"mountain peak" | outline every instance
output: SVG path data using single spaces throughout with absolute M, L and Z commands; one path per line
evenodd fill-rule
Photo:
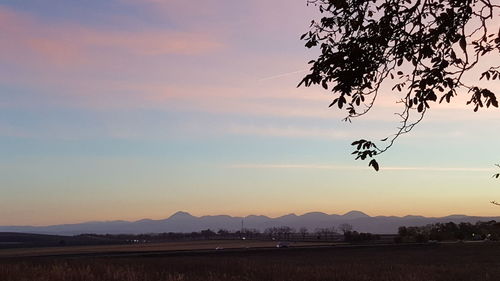
M 328 214 L 321 212 L 309 212 L 304 214 L 300 217 L 308 219 L 321 218 L 328 218 Z
M 178 218 L 191 218 L 193 217 L 190 213 L 182 211 L 179 211 L 175 213 L 169 217 L 169 219 Z
M 466 215 L 460 214 L 451 214 L 453 215 L 449 215 L 447 216 L 443 218 L 446 218 L 453 219 L 466 217 Z
M 284 215 L 278 218 L 294 218 L 298 216 L 294 213 L 289 213 L 291 214 Z
M 353 210 L 353 211 L 348 212 L 343 215 L 343 217 L 350 218 L 352 219 L 355 218 L 369 217 L 368 215 L 360 211 Z

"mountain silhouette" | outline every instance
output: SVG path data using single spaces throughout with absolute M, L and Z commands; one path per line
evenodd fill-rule
M 178 211 L 169 217 L 168 219 L 189 219 L 196 218 L 190 214 L 190 213 L 182 211 Z
M 354 210 L 343 215 L 342 217 L 347 218 L 355 219 L 356 218 L 364 218 L 369 217 L 368 215 L 360 211 L 356 211 Z
M 409 215 L 403 217 L 391 216 L 370 216 L 360 211 L 351 211 L 342 215 L 317 212 L 310 212 L 302 215 L 290 214 L 274 218 L 260 215 L 251 215 L 244 217 L 235 217 L 227 215 L 204 216 L 198 217 L 184 211 L 179 211 L 167 218 L 158 220 L 146 219 L 131 222 L 122 220 L 80 223 L 76 224 L 66 224 L 46 226 L 0 226 L 0 232 L 16 232 L 65 235 L 73 235 L 85 233 L 110 234 L 131 234 L 173 232 L 190 232 L 211 229 L 215 231 L 222 229 L 233 231 L 238 230 L 242 227 L 256 229 L 262 231 L 270 227 L 288 226 L 297 229 L 304 227 L 308 228 L 311 232 L 318 228 L 329 228 L 337 226 L 343 223 L 350 223 L 356 231 L 383 234 L 396 234 L 399 226 L 421 226 L 437 222 L 445 223 L 450 221 L 455 223 L 466 222 L 474 223 L 478 221 L 488 221 L 493 220 L 500 221 L 500 217 L 480 217 L 461 215 L 451 215 L 443 217 L 428 217 Z

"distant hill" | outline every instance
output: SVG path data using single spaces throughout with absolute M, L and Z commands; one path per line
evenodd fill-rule
M 306 227 L 311 231 L 317 228 L 322 228 L 336 226 L 343 223 L 350 223 L 356 231 L 384 234 L 390 234 L 397 233 L 398 226 L 420 226 L 432 223 L 443 222 L 452 222 L 456 223 L 465 222 L 474 223 L 478 221 L 488 221 L 493 220 L 500 221 L 500 217 L 478 217 L 462 215 L 453 215 L 442 217 L 406 216 L 402 217 L 390 216 L 378 216 L 372 217 L 360 211 L 351 211 L 343 215 L 312 212 L 301 215 L 290 214 L 274 218 L 263 216 L 252 215 L 245 217 L 234 217 L 226 215 L 196 217 L 186 212 L 178 212 L 165 219 L 157 220 L 145 219 L 131 222 L 127 221 L 109 221 L 43 226 L 0 226 L 0 232 L 15 232 L 64 235 L 73 235 L 85 233 L 107 234 L 131 234 L 173 232 L 190 232 L 211 229 L 217 231 L 218 229 L 237 230 L 241 228 L 242 222 L 245 228 L 254 228 L 262 231 L 269 227 L 288 226 L 294 228 Z

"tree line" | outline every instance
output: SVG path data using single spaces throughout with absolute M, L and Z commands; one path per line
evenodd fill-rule
M 476 222 L 475 224 L 467 223 L 459 223 L 457 224 L 452 222 L 431 224 L 425 226 L 415 227 L 399 227 L 398 233 L 398 237 L 396 238 L 396 242 L 417 242 L 440 241 L 472 241 L 485 240 L 496 241 L 500 240 L 500 222 L 492 221 L 486 222 Z
M 353 230 L 353 225 L 344 223 L 337 226 L 318 228 L 311 230 L 305 227 L 301 227 L 297 229 L 288 226 L 272 227 L 267 228 L 263 231 L 252 228 L 244 228 L 240 230 L 230 230 L 222 229 L 216 230 L 207 229 L 196 232 L 183 233 L 177 232 L 152 233 L 148 234 L 83 234 L 79 236 L 89 236 L 124 241 L 132 243 L 139 243 L 188 240 L 232 239 L 248 239 L 271 240 L 280 240 L 303 241 L 307 240 L 324 241 L 341 241 L 345 240 L 356 241 L 376 238 L 376 236 L 366 233 L 359 233 Z

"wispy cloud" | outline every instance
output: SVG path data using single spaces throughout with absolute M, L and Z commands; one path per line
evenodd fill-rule
M 358 166 L 340 165 L 318 164 L 235 164 L 228 166 L 228 168 L 241 169 L 304 169 L 327 170 L 369 170 L 373 168 Z M 438 172 L 490 172 L 494 169 L 489 168 L 477 167 L 443 167 L 421 166 L 383 166 L 380 170 L 393 171 L 415 171 Z
M 261 0 L 242 4 L 252 8 L 243 16 L 246 22 L 228 26 L 227 22 L 207 23 L 221 13 L 232 18 L 232 13 L 223 11 L 231 0 L 212 0 L 202 3 L 194 12 L 200 15 L 188 18 L 198 23 L 195 27 L 188 25 L 181 15 L 190 12 L 198 3 L 182 1 L 128 0 L 133 5 L 146 6 L 176 15 L 176 29 L 165 29 L 165 25 L 146 28 L 125 29 L 94 26 L 76 22 L 62 25 L 15 10 L 0 6 L 0 36 L 10 40 L 3 40 L 0 46 L 0 61 L 6 65 L 0 72 L 0 83 L 25 90 L 0 101 L 0 107 L 39 108 L 43 106 L 101 111 L 112 110 L 158 110 L 186 114 L 196 113 L 232 117 L 217 126 L 224 133 L 241 135 L 274 136 L 297 138 L 350 139 L 360 135 L 384 138 L 391 133 L 399 120 L 393 113 L 401 110 L 400 105 L 393 103 L 398 96 L 387 90 L 377 101 L 376 109 L 364 118 L 359 118 L 352 126 L 344 127 L 340 121 L 346 113 L 327 107 L 333 97 L 320 87 L 294 88 L 306 70 L 299 70 L 304 66 L 278 54 L 285 46 L 274 42 L 270 43 L 252 33 L 255 29 L 269 37 L 276 35 L 267 29 L 262 32 L 264 24 L 247 24 L 261 19 L 261 11 L 265 13 L 264 19 L 277 21 L 267 26 L 282 26 L 300 34 L 301 22 L 294 22 L 298 27 L 288 27 L 283 15 L 275 14 L 284 0 L 271 3 Z M 484 114 L 464 115 L 464 109 L 451 108 L 436 105 L 425 122 L 469 121 L 473 118 L 484 118 Z M 238 117 L 268 118 L 276 121 L 239 122 Z M 389 124 L 387 133 L 372 128 L 374 122 Z M 307 8 L 295 1 L 291 13 L 297 13 Z M 252 50 L 247 50 L 246 36 L 257 40 Z M 369 123 L 369 128 L 357 129 L 366 119 Z M 297 36 L 284 44 L 299 44 Z M 496 118 L 496 112 L 490 111 L 488 117 Z M 293 59 L 306 62 L 298 54 Z M 332 120 L 331 124 L 325 125 L 324 120 Z M 427 137 L 426 132 L 414 135 Z M 205 23 L 210 27 L 199 29 Z M 290 117 L 289 123 L 282 121 Z M 224 29 L 231 27 L 231 32 Z
M 162 30 L 114 30 L 71 24 L 63 25 L 45 22 L 31 15 L 0 6 L 0 36 L 9 40 L 3 40 L 0 49 L 1 59 L 28 64 L 36 62 L 48 64 L 71 65 L 85 64 L 100 65 L 109 61 L 118 54 L 125 55 L 160 55 L 164 54 L 187 55 L 196 55 L 214 51 L 223 47 L 222 43 L 209 34 L 194 31 Z
M 266 77 L 259 79 L 260 82 L 276 79 L 293 75 L 303 73 L 305 73 L 309 70 L 305 70 L 299 70 L 285 73 L 277 74 L 272 76 Z
M 336 130 L 329 128 L 314 128 L 291 126 L 253 125 L 234 124 L 226 126 L 223 130 L 226 133 L 241 135 L 248 135 L 272 137 L 306 138 L 333 139 L 350 139 L 356 136 L 355 132 L 346 130 Z

